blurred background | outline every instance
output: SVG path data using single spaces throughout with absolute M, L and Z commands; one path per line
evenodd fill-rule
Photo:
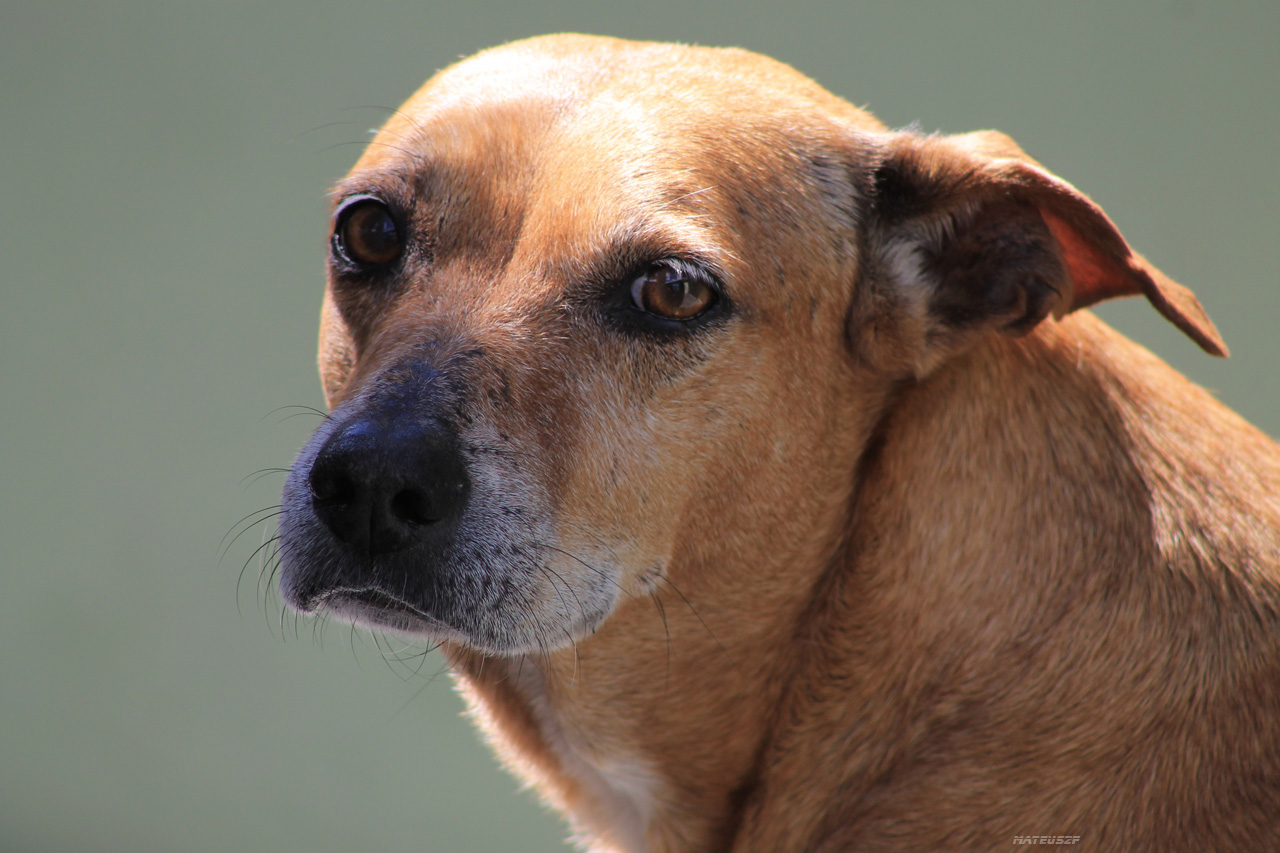
M 242 517 L 275 504 L 282 477 L 254 471 L 288 465 L 316 420 L 280 406 L 324 406 L 313 360 L 325 248 L 326 190 L 355 160 L 369 131 L 437 69 L 477 49 L 522 36 L 564 30 L 747 47 L 787 61 L 890 123 L 953 132 L 996 127 L 1103 205 L 1138 250 L 1199 295 L 1234 352 L 1229 361 L 1211 360 L 1137 299 L 1100 312 L 1273 435 L 1280 434 L 1280 238 L 1280 3 L 1194 0 L 1053 4 L 1009 2 L 644 2 L 186 3 L 10 3 L 0 15 L 0 623 L 0 851 L 566 851 L 563 826 L 500 769 L 470 729 L 438 656 L 388 663 L 369 636 L 285 618 L 252 553 L 271 523 L 253 527 L 219 559 L 220 542 Z

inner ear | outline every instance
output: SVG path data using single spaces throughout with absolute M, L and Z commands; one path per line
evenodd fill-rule
M 921 270 L 933 284 L 927 304 L 928 314 L 951 333 L 987 328 L 1015 336 L 1027 333 L 1067 301 L 1070 283 L 1053 234 L 1033 204 L 1012 200 L 993 200 L 954 217 L 939 237 L 921 248 Z

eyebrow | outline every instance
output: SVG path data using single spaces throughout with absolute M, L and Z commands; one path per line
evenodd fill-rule
M 329 190 L 328 197 L 332 208 L 336 208 L 344 200 L 353 196 L 366 194 L 407 203 L 417 195 L 421 179 L 420 175 L 421 169 L 417 167 L 384 167 L 377 170 L 371 170 L 350 174 L 339 181 Z
M 733 255 L 710 235 L 684 223 L 673 229 L 673 223 L 651 218 L 638 218 L 616 222 L 602 239 L 595 240 L 586 252 L 567 251 L 545 259 L 540 273 L 553 275 L 564 280 L 599 286 L 611 286 L 646 265 L 665 260 L 683 262 L 703 269 L 723 283 L 728 279 L 728 270 L 723 262 Z

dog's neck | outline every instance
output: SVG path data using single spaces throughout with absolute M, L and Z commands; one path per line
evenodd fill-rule
M 830 448 L 826 481 L 811 483 L 815 497 L 801 509 L 787 502 L 768 507 L 772 517 L 762 524 L 761 513 L 732 516 L 744 502 L 734 489 L 701 498 L 709 516 L 722 521 L 715 535 L 695 534 L 652 595 L 627 595 L 596 633 L 571 648 L 513 658 L 495 658 L 456 648 L 447 649 L 469 707 L 500 755 L 521 757 L 513 772 L 531 782 L 587 836 L 607 841 L 601 849 L 639 851 L 723 849 L 737 832 L 740 814 L 760 777 L 759 761 L 777 725 L 781 699 L 796 668 L 797 636 L 819 581 L 811 567 L 842 565 L 852 494 L 852 472 L 883 414 L 893 383 L 879 383 L 857 390 L 846 410 L 832 417 L 831 434 L 814 442 Z
M 614 849 L 627 851 L 721 849 L 731 842 L 742 805 L 758 778 L 757 766 L 785 690 L 797 622 L 808 602 L 807 590 L 798 582 L 793 593 L 759 597 L 769 611 L 750 615 L 718 604 L 695 588 L 668 589 L 655 597 L 626 600 L 593 637 L 574 648 L 517 658 L 490 658 L 456 650 L 451 654 L 463 692 L 476 719 L 502 755 L 522 757 L 512 770 L 536 786 L 588 836 L 610 840 Z M 778 576 L 763 559 L 751 569 Z M 627 665 L 619 669 L 618 647 L 626 647 Z M 795 565 L 807 565 L 809 558 L 796 558 Z M 835 542 L 822 549 L 836 551 Z

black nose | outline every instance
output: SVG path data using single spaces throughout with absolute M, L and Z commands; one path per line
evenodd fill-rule
M 393 422 L 372 418 L 358 418 L 346 424 L 325 442 L 314 462 L 308 478 L 314 511 L 336 538 L 358 553 L 370 555 L 390 554 L 411 547 L 436 533 L 461 514 L 470 486 L 464 463 L 449 432 L 441 427 L 410 422 Z

